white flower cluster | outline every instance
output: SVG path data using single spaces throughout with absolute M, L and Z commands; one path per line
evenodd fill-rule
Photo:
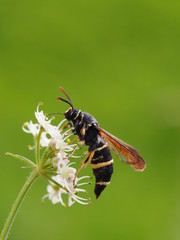
M 67 135 L 68 131 L 66 131 L 63 135 L 61 130 L 60 129 L 61 125 L 67 120 L 65 118 L 63 121 L 62 120 L 58 126 L 55 126 L 51 124 L 52 119 L 48 120 L 47 116 L 44 115 L 43 111 L 39 111 L 39 105 L 35 114 L 35 115 L 38 122 L 39 123 L 33 124 L 31 120 L 29 123 L 27 122 L 24 124 L 23 129 L 24 132 L 32 134 L 35 137 L 39 135 L 40 131 L 40 129 L 43 129 L 43 131 L 41 135 L 40 142 L 41 147 L 47 147 L 50 145 L 58 150 L 65 152 L 66 151 L 72 151 L 74 146 L 75 145 L 69 146 L 70 145 L 66 142 L 65 142 L 69 135 Z
M 75 175 L 77 170 L 70 166 L 75 163 L 70 163 L 69 158 L 78 158 L 74 154 L 77 148 L 78 148 L 77 144 L 71 144 L 68 142 L 69 138 L 72 134 L 70 133 L 71 129 L 70 129 L 65 132 L 64 133 L 61 127 L 66 120 L 65 118 L 57 127 L 51 124 L 52 119 L 48 119 L 44 114 L 43 111 L 39 111 L 39 105 L 35 114 L 35 116 L 38 122 L 34 124 L 32 121 L 24 124 L 23 129 L 24 132 L 32 134 L 34 136 L 35 142 L 39 140 L 39 148 L 45 149 L 40 160 L 39 164 L 43 172 L 43 176 L 48 182 L 47 190 L 48 194 L 43 197 L 43 199 L 47 197 L 51 200 L 53 204 L 60 203 L 64 206 L 66 206 L 62 198 L 63 193 L 64 194 L 68 195 L 68 206 L 72 206 L 76 202 L 83 204 L 89 204 L 89 199 L 82 198 L 77 195 L 80 192 L 85 192 L 87 191 L 78 187 L 90 183 L 88 182 L 80 183 L 80 181 L 86 178 L 89 178 L 89 176 L 84 176 L 80 178 L 75 179 Z

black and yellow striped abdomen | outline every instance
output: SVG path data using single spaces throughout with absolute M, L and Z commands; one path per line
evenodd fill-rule
M 97 144 L 97 148 L 94 150 L 94 154 L 92 159 L 91 160 L 91 164 L 96 180 L 96 184 L 94 192 L 95 192 L 96 198 L 98 198 L 103 190 L 107 187 L 106 186 L 110 184 L 111 174 L 112 176 L 113 170 L 113 160 L 111 155 L 110 150 L 106 143 L 105 143 L 101 141 Z

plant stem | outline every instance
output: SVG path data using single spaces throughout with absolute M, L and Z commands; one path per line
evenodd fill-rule
M 40 141 L 41 135 L 44 130 L 41 126 L 41 128 L 39 133 L 35 138 L 35 157 L 37 164 L 38 165 L 39 165 L 40 159 Z
M 13 206 L 6 221 L 3 229 L 0 236 L 0 240 L 4 240 L 7 239 L 8 235 L 14 220 L 19 209 L 26 195 L 26 194 L 32 185 L 35 180 L 38 176 L 37 171 L 37 169 L 34 169 L 32 173 L 30 175 L 26 181 L 17 198 L 13 205 Z

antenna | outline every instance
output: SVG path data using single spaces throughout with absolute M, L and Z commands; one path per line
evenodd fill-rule
M 61 115 L 65 115 L 63 113 L 57 112 L 53 112 L 46 115 L 48 116 L 60 114 Z
M 71 106 L 73 109 L 73 107 L 72 103 L 68 102 L 68 101 L 60 97 L 57 97 L 57 101 L 58 100 L 65 102 Z
M 73 108 L 73 105 L 71 100 L 69 96 L 62 87 L 59 87 L 59 88 L 64 94 L 67 98 L 68 98 L 69 102 L 61 98 L 57 99 L 63 101 L 67 103 Z

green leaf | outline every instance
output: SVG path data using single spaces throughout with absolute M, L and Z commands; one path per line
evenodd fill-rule
M 20 155 L 7 152 L 7 153 L 4 154 L 10 156 L 11 156 L 22 161 L 28 166 L 35 168 L 36 166 L 36 164 L 27 158 L 24 157 Z

